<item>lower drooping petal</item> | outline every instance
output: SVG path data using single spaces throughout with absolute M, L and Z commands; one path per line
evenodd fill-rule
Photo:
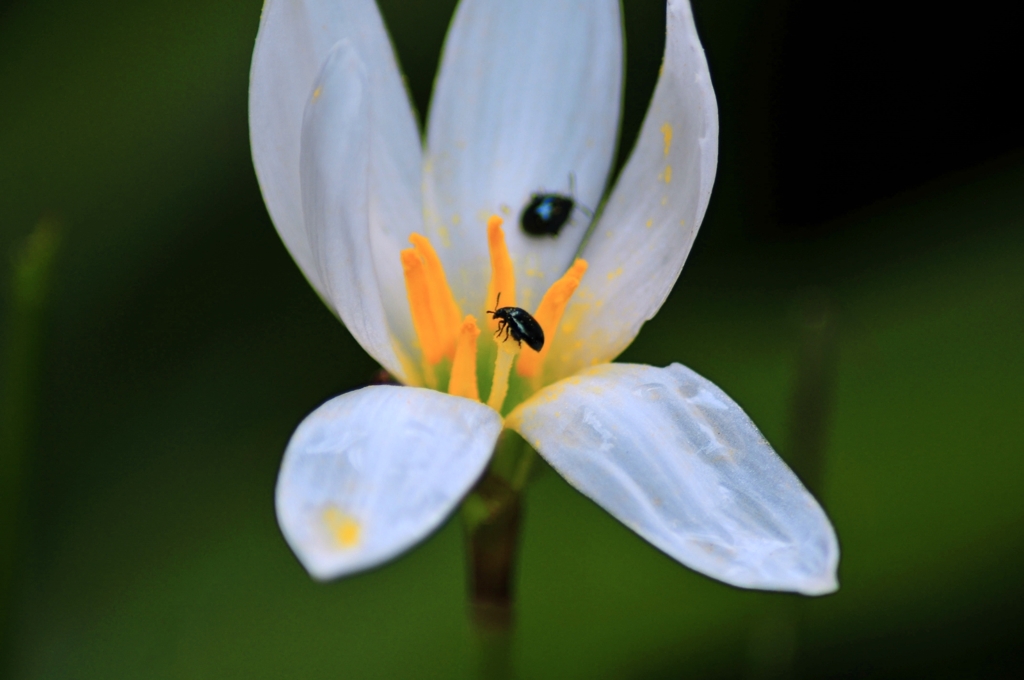
M 505 425 L 520 432 L 571 484 L 664 552 L 697 571 L 735 586 L 818 595 L 834 591 L 839 551 L 836 536 L 823 510 L 762 436 L 743 410 L 714 384 L 679 363 L 663 369 L 640 365 L 613 364 L 597 367 L 540 391 L 510 414 Z
M 405 387 L 373 386 L 333 398 L 318 408 L 303 421 L 289 441 L 277 483 L 276 506 L 279 524 L 290 546 L 313 577 L 326 580 L 372 567 L 402 553 L 434 531 L 456 506 L 486 467 L 503 423 L 495 411 L 477 402 L 425 389 Z

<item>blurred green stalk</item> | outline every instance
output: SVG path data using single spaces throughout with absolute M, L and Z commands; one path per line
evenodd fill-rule
M 43 321 L 50 285 L 54 260 L 60 241 L 59 225 L 53 219 L 42 219 L 16 250 L 12 262 L 5 344 L 0 368 L 2 379 L 0 383 L 0 644 L 5 640 L 12 601 L 12 587 L 19 551 L 23 487 L 35 428 L 37 380 L 40 359 Z
M 838 312 L 832 298 L 827 292 L 818 290 L 806 293 L 798 303 L 798 342 L 795 380 L 789 408 L 789 444 L 785 459 L 807 488 L 820 500 L 822 496 L 826 454 L 834 409 L 838 363 Z M 772 680 L 795 676 L 801 629 L 804 625 L 804 603 L 799 595 L 780 594 L 753 623 L 749 634 L 746 677 L 752 680 Z
M 507 680 L 515 677 L 513 666 L 513 648 L 515 620 L 515 575 L 518 553 L 523 489 L 529 477 L 535 455 L 531 447 L 515 433 L 506 430 L 499 440 L 489 468 L 463 503 L 462 515 L 467 545 L 467 570 L 470 620 L 478 643 L 477 677 L 490 680 Z
M 838 361 L 838 314 L 835 304 L 827 293 L 819 290 L 808 293 L 799 304 L 799 340 L 796 378 L 790 406 L 790 440 L 787 461 L 808 489 L 821 500 L 825 460 L 835 398 Z

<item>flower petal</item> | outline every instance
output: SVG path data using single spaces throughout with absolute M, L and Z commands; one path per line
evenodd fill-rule
M 373 386 L 333 398 L 318 408 L 301 423 L 288 444 L 277 483 L 276 502 L 278 521 L 287 541 L 310 574 L 318 579 L 329 579 L 372 567 L 399 555 L 434 531 L 447 517 L 484 470 L 503 424 L 497 413 L 478 402 L 420 388 Z
M 340 315 L 339 300 L 331 299 L 303 214 L 303 197 L 300 182 L 300 151 L 304 113 L 326 61 L 341 40 L 347 40 L 352 50 L 365 65 L 368 125 L 362 131 L 369 136 L 369 166 L 368 188 L 369 198 L 364 198 L 371 234 L 373 252 L 391 330 L 406 343 L 412 336 L 398 252 L 406 244 L 408 233 L 421 227 L 422 152 L 419 132 L 383 22 L 373 0 L 349 0 L 342 2 L 268 0 L 263 12 L 250 74 L 250 129 L 254 164 L 270 215 L 288 249 L 318 294 Z M 342 157 L 334 159 L 339 172 L 355 167 L 353 159 Z M 339 127 L 344 119 L 324 122 L 333 134 L 352 135 Z
M 669 0 L 667 16 L 667 36 L 663 68 L 636 146 L 582 255 L 591 266 L 564 317 L 565 330 L 556 337 L 547 361 L 560 363 L 560 375 L 570 375 L 581 368 L 609 361 L 629 345 L 644 322 L 654 316 L 668 295 L 680 273 L 704 215 L 710 195 L 717 164 L 718 128 L 717 106 L 706 61 L 687 0 Z
M 533 192 L 569 193 L 570 174 L 575 176 L 575 196 L 580 204 L 595 209 L 601 197 L 615 149 L 622 86 L 622 41 L 619 4 L 616 0 L 574 2 L 543 0 L 463 0 L 459 5 L 445 45 L 428 121 L 428 160 L 425 174 L 428 230 L 442 246 L 439 250 L 452 277 L 466 311 L 484 310 L 488 268 L 485 222 L 489 215 L 501 212 L 510 222 L 505 229 L 517 272 L 517 303 L 530 310 L 538 303 L 545 289 L 569 267 L 589 221 L 579 211 L 557 238 L 527 236 L 518 226 L 519 214 Z
M 769 445 L 742 409 L 715 385 L 679 363 L 663 369 L 640 365 L 608 364 L 550 386 L 519 406 L 508 418 L 505 425 L 520 432 L 571 484 L 664 552 L 697 571 L 736 586 L 818 595 L 835 591 L 839 547 L 833 530 L 821 507 Z
M 328 56 L 308 102 L 302 129 L 300 171 L 304 218 L 313 267 L 327 301 L 364 349 L 395 375 L 405 377 L 390 336 L 374 259 L 371 255 L 370 208 L 370 105 L 365 68 L 348 41 L 342 41 Z

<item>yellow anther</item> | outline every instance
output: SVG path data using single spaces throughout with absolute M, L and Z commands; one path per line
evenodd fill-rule
M 454 357 L 456 342 L 460 331 L 462 315 L 447 281 L 443 266 L 436 252 L 427 238 L 414 232 L 409 238 L 422 261 L 435 327 L 439 340 L 442 353 L 450 358 Z
M 542 327 L 545 337 L 544 346 L 539 353 L 528 347 L 524 349 L 517 365 L 517 371 L 519 375 L 529 378 L 539 377 L 544 360 L 547 355 L 568 302 L 578 287 L 589 263 L 582 259 L 577 259 L 567 272 L 548 289 L 533 316 Z
M 355 519 L 339 510 L 338 508 L 331 506 L 324 510 L 322 517 L 324 523 L 338 547 L 351 548 L 358 544 L 361 533 L 361 526 Z
M 488 288 L 488 295 L 487 304 L 492 306 L 500 293 L 502 307 L 515 306 L 516 300 L 514 267 L 506 245 L 504 232 L 501 227 L 503 220 L 499 215 L 492 215 L 487 221 L 487 232 L 492 272 L 491 279 Z M 498 321 L 492 318 L 487 323 L 493 332 L 497 327 Z
M 443 356 L 443 349 L 432 309 L 429 286 L 423 261 L 414 248 L 402 250 L 400 254 L 404 273 L 407 295 L 414 327 L 419 341 L 425 362 L 429 365 L 436 365 Z
M 477 338 L 480 332 L 475 319 L 472 315 L 467 315 L 461 325 L 453 361 L 448 390 L 449 394 L 475 400 L 480 402 L 477 380 Z

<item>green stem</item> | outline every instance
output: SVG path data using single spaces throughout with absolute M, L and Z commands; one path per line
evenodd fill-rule
M 796 379 L 790 407 L 790 448 L 788 460 L 807 488 L 820 498 L 829 431 L 835 396 L 835 387 L 838 362 L 838 312 L 829 295 L 822 290 L 807 295 L 800 306 L 798 359 Z
M 514 677 L 512 666 L 512 647 L 515 619 L 515 575 L 521 519 L 521 485 L 517 488 L 510 482 L 510 477 L 516 477 L 523 468 L 521 441 L 509 435 L 504 435 L 497 448 L 492 466 L 463 503 L 463 517 L 467 543 L 467 561 L 469 616 L 478 642 L 479 656 L 477 661 L 479 677 L 491 679 L 508 679 Z M 512 475 L 501 473 L 502 469 L 512 471 Z
M 58 227 L 52 220 L 42 220 L 17 249 L 13 259 L 4 353 L 0 365 L 0 644 L 5 641 L 10 618 L 12 587 L 19 551 L 22 507 L 22 495 L 34 429 L 37 378 L 41 348 L 43 319 L 49 290 L 53 263 L 60 239 Z
M 835 304 L 825 291 L 816 291 L 804 296 L 799 305 L 799 339 L 795 382 L 790 401 L 789 442 L 787 460 L 809 490 L 820 497 L 835 396 L 836 376 L 838 364 L 838 312 Z M 748 644 L 746 677 L 759 680 L 792 677 L 800 649 L 800 637 L 805 625 L 805 606 L 800 596 L 779 594 L 775 596 L 751 627 Z

